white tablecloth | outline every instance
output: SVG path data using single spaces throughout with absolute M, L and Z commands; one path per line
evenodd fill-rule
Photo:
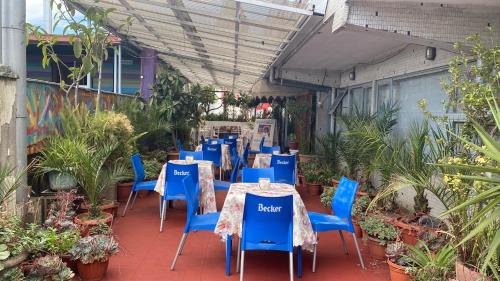
M 204 213 L 217 212 L 216 205 L 215 193 L 214 188 L 214 174 L 212 161 L 200 160 L 194 160 L 193 162 L 189 163 L 185 160 L 171 160 L 163 166 L 158 179 L 157 183 L 155 187 L 155 191 L 162 195 L 164 194 L 164 190 L 166 175 L 167 168 L 168 163 L 180 164 L 187 164 L 198 163 L 199 184 L 200 188 L 199 203 Z M 168 189 L 168 183 L 167 186 Z

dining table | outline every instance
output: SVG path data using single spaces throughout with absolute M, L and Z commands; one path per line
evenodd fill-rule
M 264 187 L 258 183 L 232 183 L 228 192 L 216 226 L 214 232 L 224 240 L 235 235 L 241 238 L 243 212 L 244 208 L 246 194 L 249 193 L 261 196 L 274 197 L 293 195 L 293 246 L 300 247 L 305 250 L 312 251 L 316 242 L 316 238 L 305 206 L 300 195 L 293 185 L 278 183 L 270 183 Z M 263 229 L 260 231 L 267 231 Z
M 154 190 L 160 194 L 160 195 L 164 195 L 165 181 L 167 180 L 167 189 L 168 187 L 168 180 L 166 177 L 167 169 L 167 165 L 170 163 L 185 165 L 196 163 L 198 166 L 198 176 L 200 190 L 199 199 L 199 203 L 203 214 L 217 212 L 214 185 L 214 169 L 212 161 L 202 160 L 171 160 L 164 164 L 160 173 Z

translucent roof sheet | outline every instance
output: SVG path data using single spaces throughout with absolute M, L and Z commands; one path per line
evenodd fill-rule
M 97 5 L 104 8 L 116 8 L 110 15 L 113 27 L 117 27 L 126 21 L 127 17 L 132 16 L 133 23 L 127 34 L 121 34 L 139 46 L 157 49 L 160 58 L 179 70 L 192 82 L 223 87 L 229 89 L 249 90 L 256 81 L 264 75 L 270 65 L 285 47 L 292 36 L 312 13 L 309 0 L 151 0 L 147 1 L 133 0 L 101 0 L 96 3 L 92 0 L 77 0 L 79 4 L 85 8 L 91 5 Z

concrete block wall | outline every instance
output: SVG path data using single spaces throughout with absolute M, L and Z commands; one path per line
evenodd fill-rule
M 500 38 L 500 7 L 494 7 L 475 5 L 473 0 L 468 5 L 429 3 L 423 3 L 420 1 L 395 1 L 351 0 L 349 3 L 349 15 L 347 20 L 347 24 L 358 25 L 356 26 L 371 28 L 398 34 L 443 42 L 453 43 L 459 41 L 463 41 L 466 36 L 474 33 L 478 33 L 482 36 L 488 36 L 487 26 L 491 26 L 495 27 L 495 37 Z

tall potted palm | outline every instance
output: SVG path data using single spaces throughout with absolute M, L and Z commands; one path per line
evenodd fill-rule
M 101 207 L 102 199 L 102 195 L 105 189 L 119 181 L 127 178 L 128 174 L 128 170 L 123 164 L 117 161 L 112 166 L 107 162 L 117 147 L 116 143 L 103 142 L 100 146 L 90 146 L 84 137 L 70 138 L 58 136 L 50 140 L 49 145 L 46 150 L 41 153 L 36 165 L 38 172 L 43 173 L 54 171 L 60 171 L 72 175 L 76 180 L 86 194 L 87 200 L 89 206 L 88 211 L 75 217 L 75 223 L 82 225 L 82 235 L 86 235 L 90 227 L 101 222 L 110 224 L 113 218 L 112 214 L 104 213 Z

